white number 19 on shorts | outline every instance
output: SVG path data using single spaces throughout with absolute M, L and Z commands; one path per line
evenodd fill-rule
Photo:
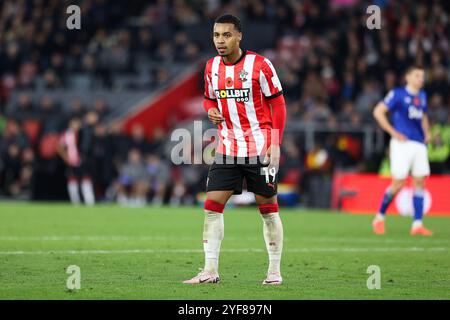
M 274 177 L 272 182 L 275 182 L 275 178 L 277 171 L 275 167 L 270 167 L 272 168 L 267 167 L 263 167 L 262 169 L 265 175 L 266 183 L 269 183 L 270 181 L 270 176 Z

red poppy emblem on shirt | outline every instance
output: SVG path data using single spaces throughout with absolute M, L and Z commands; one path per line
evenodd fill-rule
M 416 96 L 413 100 L 413 104 L 416 106 L 419 106 L 420 102 L 420 99 L 417 97 Z
M 226 86 L 229 87 L 233 86 L 233 81 L 231 77 L 228 77 L 226 80 Z

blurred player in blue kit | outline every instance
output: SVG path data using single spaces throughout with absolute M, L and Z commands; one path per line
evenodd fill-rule
M 385 192 L 378 212 L 372 223 L 374 234 L 385 234 L 385 217 L 387 208 L 395 196 L 405 184 L 410 171 L 413 178 L 414 193 L 413 198 L 414 218 L 410 233 L 412 235 L 432 236 L 432 232 L 424 227 L 422 222 L 424 207 L 424 186 L 425 178 L 430 175 L 430 168 L 426 144 L 430 141 L 429 124 L 427 113 L 427 103 L 426 94 L 422 88 L 424 84 L 425 74 L 423 67 L 412 66 L 407 69 L 405 74 L 406 86 L 393 88 L 386 96 L 383 101 L 379 102 L 374 109 L 373 114 L 380 127 L 391 135 L 390 146 L 390 162 L 392 178 L 392 182 Z M 389 122 L 387 115 L 388 111 L 391 115 L 391 122 Z

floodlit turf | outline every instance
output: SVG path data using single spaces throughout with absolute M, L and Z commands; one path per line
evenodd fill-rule
M 125 208 L 116 206 L 74 207 L 64 204 L 1 203 L 0 208 L 0 299 L 450 299 L 450 218 L 438 217 L 425 218 L 426 225 L 436 233 L 432 238 L 418 238 L 409 236 L 410 219 L 398 216 L 388 217 L 386 236 L 376 236 L 371 233 L 371 216 L 343 214 L 329 211 L 315 211 L 295 209 L 281 211 L 285 234 L 285 241 L 282 265 L 284 285 L 276 287 L 265 287 L 261 285 L 267 266 L 267 256 L 262 234 L 262 223 L 256 208 L 227 209 L 225 213 L 225 239 L 223 243 L 220 264 L 221 284 L 194 286 L 182 284 L 182 281 L 195 275 L 203 263 L 202 241 L 203 215 L 201 208 L 159 208 L 149 207 L 141 209 Z M 66 272 L 68 265 L 78 265 L 81 270 L 81 290 L 68 290 L 65 284 L 69 276 Z M 369 276 L 367 269 L 371 264 L 381 267 L 381 290 L 368 290 L 366 283 Z

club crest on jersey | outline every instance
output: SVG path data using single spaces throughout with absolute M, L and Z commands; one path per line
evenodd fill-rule
M 408 115 L 409 119 L 422 119 L 423 115 L 423 111 L 411 105 L 408 109 Z
M 247 80 L 248 71 L 247 73 L 243 68 L 240 72 L 239 70 L 238 76 L 239 74 L 239 80 L 242 82 L 248 81 Z
M 229 89 L 215 90 L 216 97 L 219 99 L 227 99 L 232 98 L 236 99 L 237 102 L 248 102 L 249 100 L 249 93 L 250 89 L 246 88 L 247 89 Z

